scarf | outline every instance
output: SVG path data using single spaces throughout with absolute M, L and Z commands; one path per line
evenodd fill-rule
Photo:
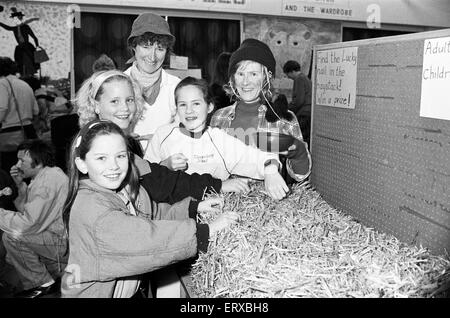
M 155 72 L 151 74 L 146 73 L 139 70 L 137 66 L 136 61 L 134 61 L 131 67 L 130 72 L 131 77 L 135 83 L 137 83 L 141 92 L 143 98 L 149 105 L 153 105 L 156 99 L 159 94 L 162 77 L 162 68 L 160 68 Z

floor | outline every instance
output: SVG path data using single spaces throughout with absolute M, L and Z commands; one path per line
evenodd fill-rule
M 23 288 L 19 278 L 13 266 L 5 262 L 4 257 L 0 258 L 0 298 L 14 298 L 15 294 L 23 290 Z M 60 292 L 56 292 L 58 293 L 49 294 L 41 297 L 44 298 L 60 298 Z

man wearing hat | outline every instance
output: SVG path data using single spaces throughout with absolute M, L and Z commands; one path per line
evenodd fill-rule
M 150 138 L 158 127 L 176 121 L 176 109 L 174 97 L 174 89 L 180 80 L 178 77 L 168 74 L 162 67 L 163 63 L 169 55 L 172 50 L 175 41 L 175 37 L 171 33 L 167 21 L 160 16 L 152 13 L 143 13 L 138 16 L 133 23 L 131 32 L 128 38 L 127 44 L 134 56 L 128 62 L 133 65 L 124 72 L 130 76 L 139 89 L 140 93 L 137 97 L 138 105 L 141 103 L 144 107 L 137 107 L 142 110 L 135 115 L 140 117 L 134 129 L 134 133 L 138 134 L 141 138 L 141 143 L 145 150 Z
M 285 98 L 278 98 L 272 102 L 272 80 L 275 75 L 276 61 L 270 49 L 265 43 L 255 39 L 250 38 L 243 41 L 238 49 L 234 52 L 230 58 L 228 73 L 229 79 L 229 85 L 224 87 L 228 94 L 234 96 L 237 102 L 230 106 L 217 110 L 211 118 L 210 126 L 224 129 L 230 134 L 240 139 L 247 144 L 256 145 L 256 132 L 269 132 L 290 135 L 294 137 L 294 143 L 289 147 L 285 168 L 293 180 L 289 179 L 287 181 L 304 182 L 308 177 L 311 170 L 311 158 L 305 143 L 295 114 L 288 110 L 287 100 L 284 95 L 279 95 Z

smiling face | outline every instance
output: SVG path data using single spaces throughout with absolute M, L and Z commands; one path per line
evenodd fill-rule
M 185 127 L 188 130 L 192 132 L 199 132 L 203 130 L 206 124 L 207 117 L 209 113 L 213 110 L 214 106 L 206 102 L 203 94 L 201 90 L 197 87 L 193 85 L 188 85 L 178 89 L 176 92 L 176 99 L 177 111 L 180 121 Z
M 105 188 L 112 190 L 117 190 L 125 179 L 128 171 L 128 155 L 126 143 L 122 136 L 113 132 L 112 134 L 102 135 L 96 136 L 92 143 L 90 150 L 87 152 L 84 160 L 78 157 L 77 157 L 75 162 L 78 170 L 84 174 L 88 174 L 90 180 L 99 186 Z
M 262 65 L 259 63 L 252 61 L 242 61 L 241 64 L 236 71 L 234 75 L 234 80 L 237 91 L 242 99 L 246 102 L 251 102 L 257 100 L 261 91 L 264 77 Z
M 139 70 L 146 73 L 151 74 L 160 69 L 164 61 L 167 52 L 167 48 L 166 48 L 157 42 L 141 44 L 136 45 L 135 49 L 135 55 L 137 66 Z
M 136 107 L 133 90 L 130 83 L 126 79 L 121 80 L 115 80 L 102 84 L 102 92 L 96 106 L 96 111 L 98 114 L 100 119 L 112 121 L 124 130 L 128 128 L 133 117 L 136 111 Z

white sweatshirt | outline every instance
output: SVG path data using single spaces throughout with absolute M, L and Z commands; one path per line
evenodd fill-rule
M 253 147 L 249 146 L 218 128 L 208 127 L 200 138 L 193 138 L 181 132 L 178 124 L 173 123 L 159 127 L 156 131 L 144 156 L 148 161 L 159 163 L 174 154 L 181 153 L 188 158 L 188 168 L 185 172 L 190 174 L 195 173 L 203 174 L 208 173 L 214 177 L 223 180 L 228 179 L 231 174 L 257 179 L 264 180 L 264 165 L 266 161 L 273 159 L 281 165 L 277 154 L 265 152 Z

